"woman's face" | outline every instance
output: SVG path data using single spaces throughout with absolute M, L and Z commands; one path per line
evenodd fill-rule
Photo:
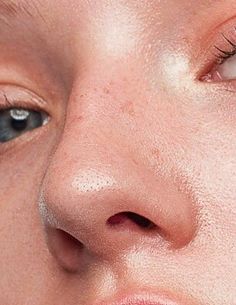
M 212 305 L 236 305 L 236 140 L 236 2 L 232 0 L 189 0 L 147 1 L 123 0 L 95 1 L 55 0 L 9 1 L 1 0 L 0 9 L 0 196 L 0 285 L 1 305 L 52 305 L 145 304 Z

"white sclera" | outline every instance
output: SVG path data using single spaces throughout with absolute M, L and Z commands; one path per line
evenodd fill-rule
M 236 79 L 236 55 L 233 56 L 225 61 L 223 64 L 221 64 L 217 70 L 220 75 L 223 81 L 224 80 Z
M 10 109 L 10 114 L 12 118 L 19 121 L 20 120 L 26 120 L 28 117 L 30 113 L 29 112 L 29 111 L 21 109 L 12 109 L 11 111 Z

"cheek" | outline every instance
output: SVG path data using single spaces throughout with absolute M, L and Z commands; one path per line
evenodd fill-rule
M 30 199 L 29 195 L 32 195 L 37 189 L 42 176 L 46 168 L 48 157 L 53 146 L 53 141 L 50 135 L 40 135 L 38 139 L 32 139 L 27 143 L 23 144 L 23 143 L 17 145 L 10 150 L 2 153 L 0 165 L 0 174 L 2 198 L 3 199 L 0 204 L 0 209 L 12 208 L 13 206 L 11 203 L 19 200 L 15 198 L 25 198 Z
M 20 301 L 20 296 L 33 295 L 33 292 L 29 286 L 24 286 L 30 274 L 33 283 L 34 281 L 38 282 L 40 291 L 40 283 L 37 279 L 39 273 L 41 278 L 47 275 L 43 273 L 46 269 L 44 265 L 47 261 L 47 255 L 38 213 L 37 203 L 39 187 L 44 173 L 47 167 L 48 157 L 53 146 L 53 141 L 51 137 L 43 135 L 33 143 L 28 143 L 20 149 L 16 147 L 9 153 L 5 153 L 1 156 L 0 169 L 0 191 L 1 195 L 0 206 L 0 228 L 1 236 L 0 240 L 1 244 L 0 258 L 1 274 L 0 286 L 5 287 L 13 286 L 17 290 L 20 283 L 20 291 L 15 293 Z M 3 302 L 5 294 L 9 293 L 8 289 L 4 288 L 1 292 L 1 299 Z M 9 296 L 6 296 L 6 300 L 9 300 Z
M 235 152 L 236 147 L 233 138 L 226 144 L 225 135 L 219 130 L 216 136 L 215 129 L 212 133 L 212 140 L 211 144 L 204 143 L 208 149 L 201 159 L 198 160 L 201 173 L 199 171 L 199 178 L 202 180 L 201 191 L 198 192 L 199 202 L 202 212 L 202 223 L 203 229 L 208 239 L 209 237 L 214 245 L 225 258 L 229 256 L 229 252 L 232 247 L 236 247 L 236 242 L 235 238 L 236 228 L 235 220 L 236 214 L 236 203 L 235 205 L 236 193 L 235 186 L 236 182 L 235 167 L 236 167 Z
M 215 249 L 219 254 L 217 260 L 225 260 L 225 257 L 229 257 L 227 252 L 232 249 L 232 245 L 236 246 L 235 239 L 236 226 L 235 222 L 236 212 L 236 206 L 235 202 L 236 196 L 236 192 L 235 188 L 236 182 L 236 176 L 235 172 L 236 164 L 235 156 L 236 146 L 235 140 L 236 134 L 236 124 L 221 118 L 222 113 L 216 105 L 214 110 L 190 108 L 188 121 L 183 118 L 184 130 L 181 134 L 184 141 L 175 145 L 172 151 L 174 158 L 169 155 L 174 171 L 179 173 L 181 182 L 194 199 L 199 210 L 199 232 L 195 241 L 201 248 L 203 245 L 203 252 L 209 249 Z M 207 247 L 204 245 L 207 241 Z M 173 130 L 178 130 L 178 127 Z
M 185 92 L 179 92 L 173 97 L 167 92 L 161 91 L 149 105 L 145 112 L 143 121 L 148 122 L 142 130 L 143 145 L 139 147 L 139 151 L 144 150 L 147 157 L 146 166 L 150 168 L 153 173 L 161 173 L 167 176 L 175 177 L 175 182 L 180 189 L 191 196 L 199 209 L 198 213 L 199 223 L 199 231 L 193 245 L 210 259 L 209 252 L 213 248 L 218 254 L 216 260 L 220 266 L 227 257 L 231 266 L 233 262 L 229 253 L 236 245 L 235 235 L 236 231 L 236 225 L 235 221 L 236 215 L 236 170 L 236 161 L 235 157 L 236 145 L 235 104 L 231 107 L 226 107 L 230 102 L 224 100 L 224 108 L 218 96 L 210 96 L 209 92 L 197 99 Z

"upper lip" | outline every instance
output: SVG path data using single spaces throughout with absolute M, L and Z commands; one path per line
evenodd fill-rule
M 141 292 L 143 293 L 125 294 L 120 294 L 112 300 L 104 302 L 95 305 L 196 305 L 196 303 L 192 300 L 188 300 L 181 296 L 182 297 L 176 298 L 171 295 L 172 294 L 166 293 Z

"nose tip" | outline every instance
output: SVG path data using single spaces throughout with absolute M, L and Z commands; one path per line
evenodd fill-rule
M 67 163 L 66 170 L 61 170 L 56 161 L 51 164 L 43 184 L 40 205 L 40 211 L 45 225 L 48 247 L 61 266 L 70 271 L 77 271 L 89 261 L 89 256 L 98 256 L 107 259 L 112 259 L 139 243 L 152 242 L 156 245 L 165 242 L 166 245 L 177 248 L 183 247 L 190 242 L 194 233 L 194 218 L 192 206 L 187 197 L 178 191 L 171 182 L 160 178 L 153 179 L 144 170 L 141 175 L 133 168 L 129 167 L 129 173 L 123 163 L 116 167 L 103 164 L 96 165 L 97 169 L 92 169 L 81 165 L 71 166 Z

